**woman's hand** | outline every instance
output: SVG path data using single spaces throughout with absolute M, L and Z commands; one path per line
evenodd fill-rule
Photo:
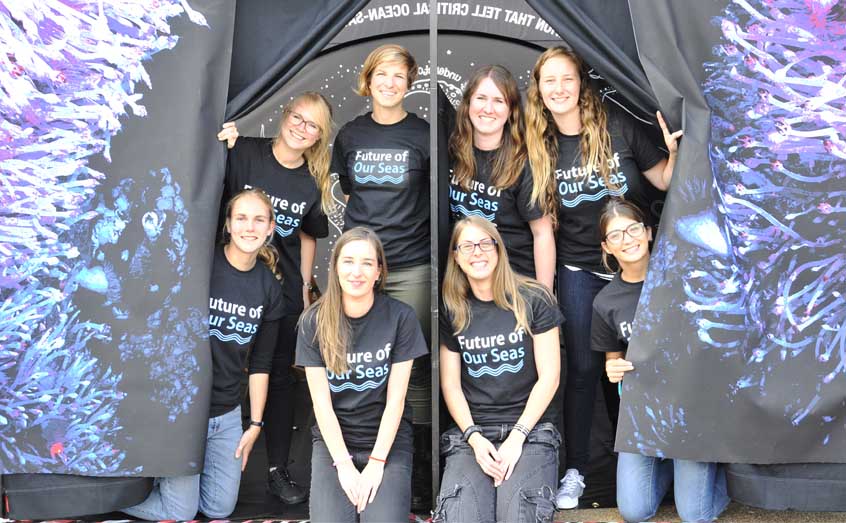
M 662 131 L 665 144 L 670 155 L 675 155 L 678 151 L 678 140 L 682 137 L 684 130 L 679 130 L 673 133 L 669 133 L 668 127 L 660 111 L 659 110 L 656 114 L 658 122 Z
M 468 441 L 474 452 L 476 460 L 483 472 L 493 478 L 496 485 L 503 481 L 504 474 L 504 470 L 501 465 L 502 458 L 493 444 L 480 433 L 478 432 L 472 434 Z
M 340 484 L 342 488 L 349 500 L 354 505 L 358 505 L 360 494 L 361 475 L 354 465 L 352 460 L 350 459 L 337 465 L 336 468 Z
M 249 455 L 260 432 L 260 428 L 252 425 L 243 433 L 235 452 L 235 459 L 242 459 L 241 472 L 245 470 L 248 460 Z
M 360 474 L 360 481 L 359 498 L 356 506 L 358 513 L 362 513 L 367 504 L 373 502 L 377 493 L 379 487 L 383 478 L 384 468 L 384 464 L 371 459 Z
M 513 430 L 506 439 L 500 446 L 498 450 L 501 457 L 501 461 L 500 465 L 503 469 L 504 475 L 501 481 L 495 481 L 494 486 L 497 487 L 502 483 L 509 479 L 522 453 L 523 444 L 525 440 L 525 436 Z
M 235 122 L 227 122 L 223 124 L 222 129 L 217 135 L 218 140 L 227 142 L 227 148 L 231 149 L 234 145 L 239 135 Z
M 617 383 L 621 381 L 625 373 L 634 369 L 632 363 L 619 357 L 618 359 L 611 359 L 606 361 L 606 372 L 611 383 Z

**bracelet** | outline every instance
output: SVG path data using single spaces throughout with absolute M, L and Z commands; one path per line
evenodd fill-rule
M 347 457 L 337 461 L 333 462 L 332 466 L 335 467 L 336 467 L 340 464 L 344 463 L 353 459 L 353 457 L 352 455 L 348 455 Z
M 255 426 L 261 428 L 265 425 L 264 421 L 259 421 L 251 420 L 250 422 L 250 426 Z
M 514 425 L 512 430 L 516 430 L 522 434 L 527 438 L 529 436 L 530 430 L 525 426 L 519 423 L 514 424 Z
M 306 288 L 311 291 L 314 288 L 310 281 L 306 282 L 304 282 L 303 285 Z
M 470 425 L 463 433 L 462 438 L 464 442 L 468 442 L 471 435 L 475 433 L 482 433 L 482 427 L 478 425 Z
M 384 459 L 382 459 L 372 456 L 374 455 L 370 455 L 368 459 L 371 460 L 379 462 L 383 464 L 385 464 L 388 462 Z

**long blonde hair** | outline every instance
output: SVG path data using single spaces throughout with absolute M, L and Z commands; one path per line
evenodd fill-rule
M 510 72 L 501 65 L 489 65 L 477 69 L 469 81 L 464 93 L 456 115 L 456 126 L 449 140 L 449 151 L 453 159 L 453 174 L 459 185 L 469 190 L 476 173 L 476 169 L 473 142 L 473 127 L 468 113 L 472 97 L 479 86 L 486 78 L 490 78 L 503 95 L 509 107 L 509 114 L 503 130 L 502 142 L 494 155 L 491 173 L 491 184 L 498 189 L 505 189 L 514 185 L 525 167 L 526 159 L 526 150 L 524 142 L 524 129 L 521 98 L 517 84 Z
M 383 246 L 375 232 L 365 227 L 354 227 L 341 235 L 335 243 L 330 260 L 327 286 L 323 295 L 305 311 L 300 321 L 314 316 L 316 325 L 314 341 L 319 344 L 321 354 L 327 369 L 336 374 L 340 374 L 348 370 L 347 357 L 351 334 L 351 327 L 343 308 L 343 295 L 337 270 L 338 260 L 344 246 L 355 241 L 367 241 L 375 250 L 380 274 L 374 287 L 374 292 L 383 292 L 388 271 Z
M 383 63 L 401 63 L 408 69 L 407 80 L 407 87 L 410 88 L 417 77 L 418 71 L 416 61 L 409 51 L 403 47 L 397 44 L 384 44 L 371 51 L 365 60 L 358 78 L 357 87 L 353 90 L 360 96 L 366 97 L 371 95 L 369 84 L 376 68 Z
M 250 195 L 254 196 L 260 200 L 268 210 L 269 219 L 271 224 L 275 224 L 276 218 L 276 211 L 268 195 L 261 188 L 252 188 L 248 189 L 243 189 L 230 198 L 226 205 L 225 212 L 226 219 L 223 229 L 223 240 L 224 245 L 228 244 L 231 238 L 229 227 L 232 212 L 235 202 L 244 197 Z M 278 254 L 275 248 L 271 243 L 273 235 L 271 234 L 257 253 L 257 258 L 269 268 L 278 280 L 282 280 L 283 276 L 278 267 Z
M 580 57 L 571 50 L 561 47 L 551 47 L 540 55 L 532 69 L 527 96 L 526 121 L 526 140 L 529 159 L 535 182 L 531 198 L 532 203 L 537 202 L 545 213 L 555 217 L 558 197 L 554 170 L 558 159 L 557 127 L 553 116 L 543 103 L 539 87 L 541 69 L 550 59 L 558 57 L 570 60 L 578 71 L 580 79 L 579 114 L 581 123 L 580 140 L 581 166 L 586 174 L 596 167 L 609 189 L 617 188 L 617 184 L 611 182 L 609 161 L 613 155 L 606 111 L 599 97 L 590 84 L 588 67 Z
M 449 246 L 449 257 L 442 287 L 442 298 L 456 336 L 467 328 L 472 318 L 469 301 L 470 283 L 454 257 L 462 255 L 456 251 L 457 242 L 463 230 L 469 227 L 476 227 L 496 241 L 496 251 L 498 255 L 498 261 L 493 271 L 492 280 L 492 287 L 494 302 L 499 308 L 512 311 L 519 327 L 523 328 L 527 333 L 531 333 L 532 313 L 523 294 L 527 292 L 540 296 L 552 305 L 554 301 L 548 290 L 541 283 L 516 273 L 511 268 L 501 235 L 493 224 L 479 217 L 468 216 L 456 222 Z
M 329 144 L 333 126 L 332 108 L 328 101 L 319 93 L 312 91 L 306 91 L 297 96 L 285 106 L 279 130 L 273 142 L 274 147 L 281 138 L 282 126 L 286 118 L 300 103 L 307 103 L 315 110 L 317 117 L 316 123 L 320 129 L 320 136 L 316 142 L 303 153 L 310 173 L 314 179 L 320 192 L 321 209 L 325 215 L 329 216 L 334 211 L 335 206 L 332 194 L 332 186 L 330 173 L 331 157 L 329 149 Z

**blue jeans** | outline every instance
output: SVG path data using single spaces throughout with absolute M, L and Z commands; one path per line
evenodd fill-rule
M 564 386 L 564 439 L 566 455 L 566 469 L 574 468 L 584 472 L 589 460 L 589 449 L 591 428 L 597 385 L 604 369 L 604 353 L 591 350 L 590 342 L 592 311 L 592 306 L 595 296 L 608 282 L 587 271 L 573 271 L 563 266 L 558 266 L 558 291 L 557 295 L 561 311 L 565 319 L 562 330 L 566 354 L 566 378 Z
M 185 476 L 157 478 L 153 490 L 146 500 L 137 505 L 123 510 L 127 514 L 140 519 L 155 521 L 166 520 L 193 520 L 198 510 L 210 518 L 225 518 L 231 514 L 236 505 L 241 475 L 241 460 L 234 457 L 242 433 L 240 406 L 223 415 L 209 419 L 204 464 L 201 474 Z
M 387 458 L 383 473 L 383 477 L 374 501 L 367 504 L 362 514 L 357 514 L 356 508 L 350 501 L 340 485 L 336 468 L 326 445 L 321 439 L 314 439 L 312 451 L 312 470 L 309 509 L 311 523 L 354 523 L 358 521 L 365 523 L 391 523 L 407 521 L 410 511 L 412 464 L 412 454 L 408 450 L 392 449 Z M 368 462 L 371 449 L 348 448 L 357 469 L 361 472 Z
M 617 475 L 617 502 L 621 515 L 626 522 L 636 522 L 647 521 L 655 515 L 660 504 L 672 483 L 674 487 L 675 504 L 679 515 L 683 521 L 711 521 L 717 518 L 727 506 L 730 500 L 727 494 L 725 469 L 722 465 L 684 460 L 664 459 L 620 451 L 618 458 Z
M 557 483 L 558 455 L 561 437 L 552 423 L 539 423 L 530 433 L 523 447 L 522 453 L 509 479 L 495 489 L 492 477 L 485 474 L 476 461 L 472 448 L 464 441 L 458 428 L 449 429 L 441 437 L 441 455 L 446 457 L 446 465 L 436 508 L 433 517 L 433 523 L 482 522 L 506 521 L 515 523 L 524 522 L 552 522 L 554 514 L 554 495 Z M 512 426 L 483 426 L 483 435 L 497 447 L 506 439 Z

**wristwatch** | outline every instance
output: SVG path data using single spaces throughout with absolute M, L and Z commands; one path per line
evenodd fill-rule
M 251 420 L 250 423 L 251 426 L 255 426 L 261 428 L 264 426 L 265 422 L 263 421 L 259 421 Z
M 469 438 L 475 433 L 482 433 L 482 427 L 478 425 L 470 425 L 463 433 L 462 438 L 464 442 L 468 442 Z

